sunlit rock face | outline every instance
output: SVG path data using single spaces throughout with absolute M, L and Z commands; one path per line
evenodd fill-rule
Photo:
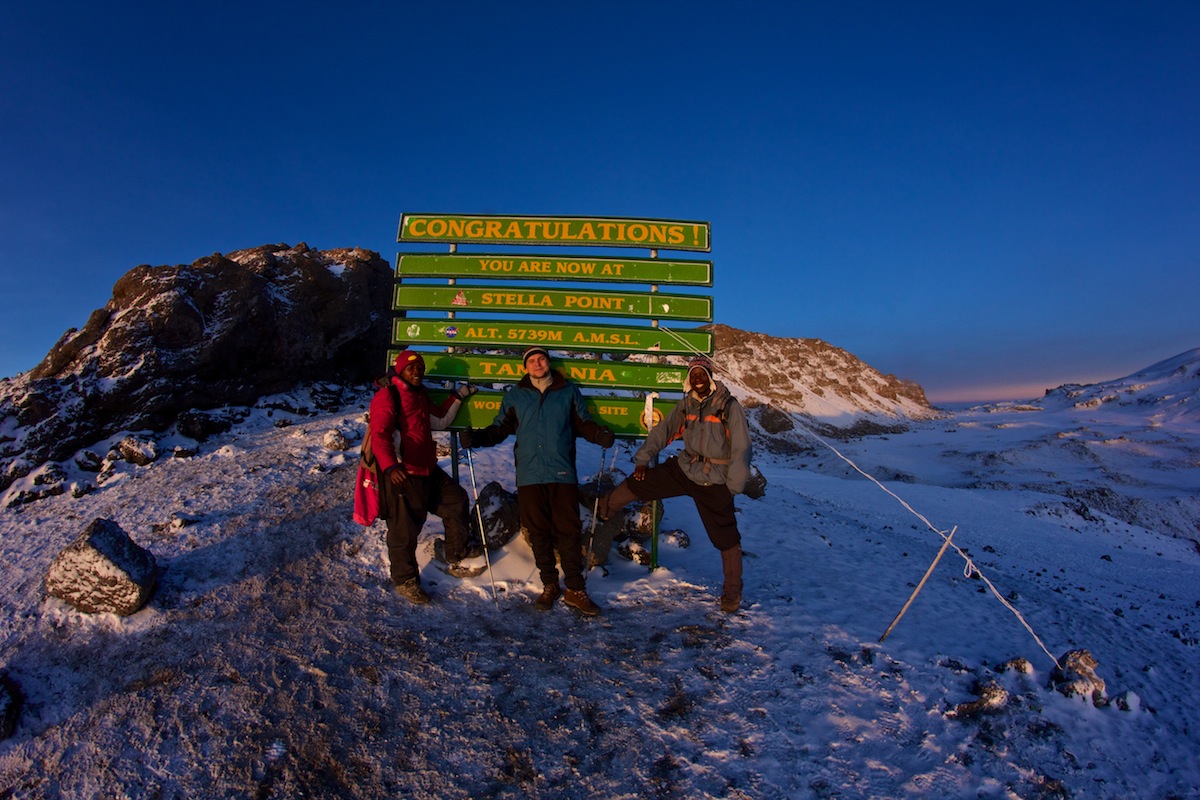
M 189 265 L 133 268 L 116 282 L 110 303 L 94 312 L 81 330 L 69 330 L 31 373 L 0 381 L 0 489 L 42 462 L 63 460 L 87 444 L 123 430 L 164 429 L 186 411 L 249 404 L 262 395 L 285 391 L 303 381 L 364 382 L 380 370 L 390 335 L 392 269 L 377 253 L 356 248 L 320 251 L 302 245 L 269 245 L 200 259 Z

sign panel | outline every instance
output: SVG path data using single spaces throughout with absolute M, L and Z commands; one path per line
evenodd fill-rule
M 650 364 L 629 361 L 556 359 L 551 360 L 553 368 L 569 380 L 585 388 L 670 392 L 679 392 L 686 377 L 686 366 Z M 424 353 L 427 379 L 435 381 L 443 380 L 486 384 L 518 382 L 526 374 L 520 356 L 512 356 L 439 353 Z M 389 351 L 389 363 L 393 363 L 399 351 Z
M 480 254 L 429 254 L 401 253 L 397 256 L 396 277 L 401 278 L 481 278 L 512 280 L 559 280 L 712 286 L 712 261 L 681 261 L 677 260 L 594 258 L 567 256 L 498 255 Z
M 683 355 L 714 352 L 712 331 L 689 329 L 685 330 L 627 326 L 489 320 L 468 322 L 459 320 L 396 318 L 393 325 L 393 344 L 402 345 L 421 344 L 460 347 L 491 347 L 523 349 L 538 343 L 552 350 L 576 350 L 610 352 L 646 352 Z
M 407 214 L 401 216 L 397 242 L 468 243 L 519 245 L 596 246 L 683 250 L 709 252 L 711 247 L 709 222 L 701 222 L 627 218 L 550 216 L 527 216 Z
M 645 400 L 638 398 L 616 398 L 585 395 L 584 399 L 590 415 L 600 424 L 611 428 L 616 435 L 624 437 L 642 437 L 668 413 L 676 400 L 656 401 L 653 406 L 653 418 L 647 422 L 645 418 Z M 500 410 L 503 394 L 498 392 L 479 392 L 464 402 L 451 426 L 451 430 L 460 430 L 468 427 L 481 428 L 492 424 Z M 442 401 L 448 393 L 436 391 L 429 392 L 435 404 Z
M 701 321 L 710 322 L 713 318 L 712 298 L 708 296 L 653 293 L 630 293 L 613 291 L 545 289 L 538 287 L 492 287 L 459 285 L 443 286 L 401 284 L 396 286 L 394 307 L 398 309 L 491 312 L 540 313 Z

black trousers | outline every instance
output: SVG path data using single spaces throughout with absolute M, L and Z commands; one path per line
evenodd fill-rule
M 574 483 L 551 483 L 519 486 L 517 490 L 520 521 L 528 532 L 534 557 L 543 585 L 557 584 L 559 576 L 555 555 L 557 551 L 566 588 L 574 590 L 584 589 L 580 508 L 578 486 Z
M 740 545 L 741 539 L 735 513 L 734 496 L 724 484 L 704 486 L 695 483 L 685 475 L 679 465 L 676 457 L 672 457 L 659 466 L 649 468 L 641 481 L 630 479 L 626 483 L 638 498 L 644 500 L 659 500 L 672 497 L 687 496 L 692 498 L 712 544 L 719 550 L 724 551 Z
M 391 577 L 396 586 L 419 576 L 416 553 L 420 533 L 430 511 L 443 520 L 445 531 L 445 549 L 448 560 L 454 561 L 464 553 L 470 535 L 469 522 L 469 500 L 466 491 L 440 468 L 435 467 L 429 476 L 410 475 L 398 488 L 385 478 L 383 482 L 387 533 L 386 537 Z

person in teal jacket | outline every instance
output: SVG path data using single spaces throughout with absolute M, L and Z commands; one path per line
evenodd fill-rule
M 548 611 L 562 593 L 555 556 L 556 550 L 566 588 L 563 602 L 592 617 L 602 612 L 588 596 L 585 589 L 578 479 L 575 463 L 575 439 L 578 434 L 593 443 L 609 448 L 615 440 L 614 432 L 592 420 L 578 387 L 551 369 L 549 352 L 541 347 L 530 347 L 524 354 L 525 377 L 506 393 L 497 416 L 490 426 L 476 430 L 468 429 L 459 433 L 463 447 L 489 447 L 504 441 L 511 434 L 517 435 L 514 450 L 519 515 L 522 526 L 529 532 L 530 542 L 544 588 L 535 605 Z

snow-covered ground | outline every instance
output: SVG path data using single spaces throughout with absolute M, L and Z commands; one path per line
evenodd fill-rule
M 195 456 L 121 468 L 92 494 L 65 495 L 0 512 L 0 666 L 22 687 L 27 701 L 14 736 L 0 743 L 0 797 L 873 798 L 1185 798 L 1199 791 L 1200 552 L 1186 534 L 1200 480 L 1200 426 L 1183 418 L 1154 422 L 1144 407 L 1009 406 L 962 410 L 904 433 L 833 444 L 959 546 L 1013 610 L 950 549 L 888 639 L 879 641 L 942 545 L 941 537 L 900 503 L 818 442 L 808 454 L 755 456 L 770 483 L 764 500 L 738 499 L 746 558 L 746 607 L 731 617 L 717 611 L 721 564 L 688 500 L 668 500 L 663 528 L 687 531 L 690 548 L 663 542 L 657 571 L 615 557 L 587 583 L 605 615 L 587 620 L 562 605 L 540 614 L 531 603 L 540 588 L 528 549 L 519 537 L 491 557 L 498 603 L 487 574 L 461 582 L 425 566 L 434 604 L 416 608 L 389 591 L 381 533 L 350 522 L 355 454 L 325 448 L 327 430 L 361 433 L 363 406 L 279 426 L 260 409 L 232 431 L 203 444 Z M 131 617 L 87 616 L 42 595 L 42 581 L 53 557 L 98 516 L 115 520 L 167 570 L 150 605 Z M 1112 703 L 1101 708 L 1046 688 L 1054 658 L 1076 648 L 1092 652 Z M 505 445 L 475 454 L 476 478 L 512 486 L 511 448 Z M 1007 703 L 982 715 L 954 713 L 989 682 L 1007 691 Z M 595 474 L 602 454 L 581 442 L 580 475 Z M 1026 658 L 1032 671 L 1000 668 L 1014 658 Z M 632 467 L 624 450 L 616 468 Z

